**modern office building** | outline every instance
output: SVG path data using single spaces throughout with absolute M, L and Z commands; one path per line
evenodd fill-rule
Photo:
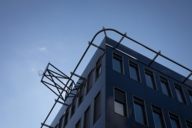
M 159 52 L 157 52 L 133 39 L 113 29 L 103 29 L 94 36 L 73 72 L 68 76 L 63 73 L 51 64 L 48 64 L 41 81 L 58 96 L 51 110 L 45 120 L 40 127 L 59 128 L 192 128 L 192 82 L 190 78 L 192 74 L 190 69 L 178 63 Z M 156 62 L 157 57 L 161 57 L 189 72 L 189 76 L 184 76 Z M 95 47 L 97 49 L 94 55 L 91 59 L 81 75 L 75 73 L 79 65 L 90 47 Z M 135 51 L 124 44 L 122 44 L 122 40 L 128 40 L 143 47 L 155 55 L 154 58 L 149 58 Z M 62 104 L 62 107 L 53 121 L 50 125 L 46 124 L 46 121 L 49 117 L 56 104 Z M 94 40 L 100 33 L 104 33 L 104 38 L 100 45 L 94 44 Z M 108 32 L 113 32 L 121 37 L 119 41 L 116 41 L 107 35 Z M 49 85 L 55 87 L 59 93 L 50 88 Z M 75 83 L 73 77 L 79 78 Z M 59 79 L 62 78 L 66 80 L 66 82 Z M 48 77 L 48 81 L 44 79 Z M 62 85 L 57 84 L 60 82 Z

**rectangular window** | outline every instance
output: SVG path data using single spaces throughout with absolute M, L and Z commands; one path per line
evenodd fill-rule
M 77 107 L 75 105 L 76 99 L 74 99 L 71 107 L 71 117 L 72 117 L 75 111 L 75 107 Z
M 64 117 L 64 126 L 66 126 L 68 122 L 68 114 L 69 116 L 68 112 L 69 114 L 68 110 L 70 109 L 67 109 L 65 114 Z
M 91 70 L 88 75 L 87 82 L 87 93 L 88 93 L 92 86 L 93 82 L 93 71 L 95 70 Z
M 59 128 L 63 128 L 63 120 L 64 116 L 63 115 L 60 119 L 59 124 Z
M 145 70 L 145 77 L 147 86 L 153 89 L 155 89 L 155 79 L 153 74 L 154 73 L 148 70 Z
M 86 83 L 87 82 L 83 81 L 80 86 L 78 90 L 78 106 L 82 103 L 84 95 L 85 85 L 86 87 Z
M 81 119 L 76 123 L 75 128 L 81 128 Z
M 98 120 L 101 114 L 101 96 L 100 91 L 95 98 L 94 101 L 94 123 Z
M 100 57 L 96 63 L 96 80 L 97 80 L 101 73 L 102 69 L 101 70 L 101 65 L 102 57 Z
M 144 101 L 141 100 L 137 98 L 134 98 L 134 113 L 135 121 L 143 125 L 147 125 L 147 122 L 145 110 Z
M 139 72 L 138 65 L 130 61 L 129 64 L 129 68 L 130 78 L 137 81 L 141 81 L 140 80 Z
M 115 89 L 114 94 L 115 92 L 114 97 L 115 95 L 114 108 L 114 112 L 123 116 L 126 116 L 126 97 L 125 92 L 120 90 L 121 89 Z
M 180 128 L 180 125 L 178 116 L 175 115 L 170 113 L 170 120 L 172 128 Z
M 175 84 L 175 86 L 176 96 L 179 102 L 184 103 L 185 103 L 184 97 L 181 87 L 179 85 Z
M 161 86 L 162 93 L 168 96 L 171 96 L 170 88 L 169 87 L 168 80 L 162 77 L 160 78 Z
M 84 119 L 84 128 L 89 128 L 90 126 L 90 108 L 89 106 L 85 112 Z
M 155 128 L 165 128 L 165 127 L 162 114 L 161 109 L 158 108 L 154 106 L 152 107 L 153 113 L 152 112 L 153 116 L 153 117 Z
M 192 122 L 190 121 L 186 121 L 187 125 L 187 128 L 192 128 Z
M 192 105 L 192 91 L 189 91 L 189 99 Z
M 123 69 L 122 56 L 119 55 L 114 53 L 113 56 L 113 63 L 112 61 L 113 66 L 113 70 L 119 73 L 123 74 Z

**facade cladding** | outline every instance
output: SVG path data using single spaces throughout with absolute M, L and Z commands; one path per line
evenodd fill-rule
M 148 128 L 192 128 L 192 87 L 191 80 L 188 80 L 189 85 L 181 82 L 185 77 L 155 62 L 149 66 L 150 61 L 152 60 L 144 56 L 121 44 L 116 49 L 112 48 L 117 45 L 117 42 L 106 36 L 100 46 L 105 49 L 105 55 L 101 49 L 97 50 L 84 71 L 81 76 L 87 79 L 79 81 L 80 85 L 77 91 L 74 91 L 75 95 L 74 98 L 69 98 L 66 102 L 72 103 L 68 106 L 63 106 L 50 126 L 56 128 Z

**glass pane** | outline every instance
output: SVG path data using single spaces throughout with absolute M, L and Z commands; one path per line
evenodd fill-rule
M 162 81 L 161 82 L 161 87 L 163 94 L 168 95 L 166 96 L 170 96 L 168 85 L 169 84 Z
M 145 73 L 146 82 L 147 86 L 154 89 L 154 79 L 152 74 Z
M 84 120 L 84 128 L 89 128 L 90 126 L 90 107 L 86 110 Z
M 192 92 L 189 92 L 189 98 L 192 105 Z
M 100 92 L 96 97 L 94 101 L 94 123 L 98 120 L 101 114 L 101 103 Z
M 137 67 L 136 67 L 132 65 L 129 66 L 130 78 L 134 80 L 139 81 L 139 76 Z
M 162 117 L 160 113 L 154 112 L 153 111 L 153 116 L 155 127 L 156 128 L 164 128 L 163 125 Z
M 123 106 L 123 104 L 116 101 L 114 101 L 114 109 L 115 113 L 117 113 L 123 116 L 125 116 L 124 104 Z
M 178 120 L 172 118 L 171 120 L 171 124 L 172 128 L 180 128 Z
M 142 105 L 138 104 L 135 103 L 134 106 L 134 111 L 135 119 L 138 123 L 145 124 L 145 118 L 144 111 L 144 107 Z
M 113 70 L 118 72 L 121 73 L 122 73 L 122 61 L 121 57 L 116 55 L 116 57 L 114 54 L 113 61 Z
M 178 101 L 182 103 L 183 103 L 183 96 L 181 90 L 178 88 L 174 88 L 176 89 L 176 93 Z

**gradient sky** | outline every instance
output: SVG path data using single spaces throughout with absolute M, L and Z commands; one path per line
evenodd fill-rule
M 192 60 L 190 56 L 192 55 L 192 1 L 188 0 L 179 1 L 171 1 L 163 0 L 159 1 L 153 0 L 146 1 L 142 0 L 96 0 L 85 0 L 74 2 L 67 0 L 0 0 L 0 66 L 1 70 L 0 77 L 0 123 L 2 128 L 38 128 L 53 104 L 56 97 L 45 87 L 40 82 L 41 77 L 37 73 L 43 70 L 48 62 L 51 62 L 68 75 L 73 70 L 79 58 L 94 34 L 104 26 L 114 28 L 122 32 L 127 32 L 127 35 L 143 43 L 156 50 L 161 50 L 162 53 L 175 60 L 191 68 L 192 68 Z

